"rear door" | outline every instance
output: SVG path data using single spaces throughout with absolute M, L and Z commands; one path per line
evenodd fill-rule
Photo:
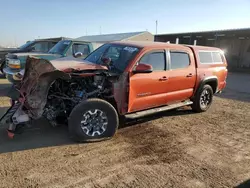
M 164 49 L 159 50 L 154 50 L 150 51 L 145 54 L 139 59 L 137 63 L 150 64 L 153 68 L 153 72 L 149 73 L 140 73 L 132 74 L 130 77 L 129 102 L 129 107 L 128 112 L 130 112 L 142 110 L 163 105 L 167 103 L 166 96 L 167 92 L 166 91 L 167 85 L 166 62 L 166 54 Z
M 182 49 L 184 50 L 169 49 L 168 54 L 169 63 L 168 78 L 169 76 L 168 84 L 167 103 L 169 104 L 179 102 L 190 98 L 193 94 L 195 85 L 196 77 L 196 71 L 195 60 L 192 51 Z

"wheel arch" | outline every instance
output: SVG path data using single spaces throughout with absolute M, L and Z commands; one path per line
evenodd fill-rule
M 115 98 L 111 97 L 113 98 L 99 98 L 109 103 L 114 107 L 118 114 L 119 114 L 119 112 L 117 104 Z
M 194 98 L 196 95 L 205 84 L 206 86 L 206 84 L 211 86 L 213 90 L 213 93 L 216 93 L 218 88 L 218 78 L 215 76 L 211 76 L 207 77 L 200 81 L 200 82 L 198 86 L 196 92 L 195 90 Z

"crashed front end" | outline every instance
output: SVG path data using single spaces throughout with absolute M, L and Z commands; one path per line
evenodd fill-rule
M 114 90 L 113 86 L 117 85 L 118 75 L 109 75 L 108 70 L 100 66 L 96 67 L 92 67 L 85 69 L 79 66 L 64 68 L 57 68 L 50 62 L 46 60 L 32 57 L 28 57 L 27 60 L 24 74 L 21 82 L 19 86 L 15 86 L 18 93 L 18 97 L 12 97 L 13 101 L 11 107 L 1 119 L 1 124 L 8 124 L 8 132 L 10 137 L 13 137 L 16 132 L 25 125 L 30 124 L 32 120 L 35 120 L 44 117 L 49 120 L 50 124 L 54 126 L 61 124 L 65 124 L 73 108 L 83 100 L 92 97 L 104 98 L 108 100 L 114 97 L 113 90 Z

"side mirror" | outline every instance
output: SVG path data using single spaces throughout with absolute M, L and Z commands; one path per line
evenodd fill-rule
M 109 65 L 111 63 L 112 59 L 109 57 L 102 57 L 101 60 L 102 61 L 104 65 Z
M 81 52 L 77 52 L 74 54 L 75 58 L 77 58 L 83 56 L 83 53 Z
M 150 73 L 154 70 L 153 69 L 152 65 L 141 63 L 136 66 L 134 71 L 132 72 L 135 73 Z

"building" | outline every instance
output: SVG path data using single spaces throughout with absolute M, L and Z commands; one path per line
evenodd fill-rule
M 250 68 L 250 28 L 244 28 L 242 29 L 233 29 L 223 30 L 207 31 L 193 32 L 181 33 L 161 34 L 155 35 L 155 41 L 156 41 L 185 44 L 192 44 L 196 45 L 213 46 L 218 47 L 224 50 L 228 63 L 228 68 L 232 70 L 242 68 L 247 69 L 245 68 Z
M 146 31 L 141 31 L 143 32 L 137 32 L 123 33 L 109 34 L 95 35 L 91 35 L 83 36 L 76 39 L 86 41 L 98 43 L 103 43 L 117 41 L 154 41 L 154 36 L 150 33 Z

